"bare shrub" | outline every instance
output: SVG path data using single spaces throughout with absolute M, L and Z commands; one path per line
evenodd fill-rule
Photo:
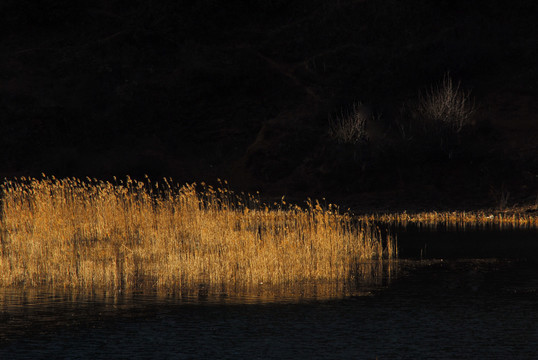
M 339 115 L 331 120 L 329 134 L 333 139 L 340 143 L 349 143 L 354 144 L 367 140 L 366 125 L 367 121 L 371 118 L 372 115 L 370 110 L 360 102 L 356 102 L 351 110 L 346 111 L 342 110 Z
M 424 94 L 419 94 L 419 99 L 417 109 L 418 114 L 421 119 L 426 122 L 424 125 L 445 128 L 457 133 L 461 132 L 463 128 L 469 125 L 475 112 L 475 108 L 470 99 L 470 93 L 460 89 L 460 82 L 455 84 L 447 73 L 444 77 L 443 82 L 439 85 L 433 86 Z

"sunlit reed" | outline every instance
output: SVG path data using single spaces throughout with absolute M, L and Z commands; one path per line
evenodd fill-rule
M 194 184 L 180 186 L 167 179 L 160 183 L 130 180 L 107 182 L 92 180 L 44 178 L 39 180 L 22 178 L 5 182 L 2 187 L 1 239 L 0 256 L 0 286 L 133 289 L 145 287 L 160 289 L 179 289 L 200 286 L 250 287 L 267 284 L 272 286 L 311 282 L 355 282 L 372 276 L 372 262 L 394 258 L 397 254 L 395 242 L 390 235 L 382 236 L 380 231 L 372 225 L 358 222 L 347 213 L 342 213 L 334 206 L 323 207 L 318 203 L 309 200 L 305 208 L 287 204 L 283 199 L 276 204 L 265 205 L 255 196 L 232 193 L 225 184 L 219 188 Z
M 477 211 L 475 212 L 424 212 L 412 214 L 405 213 L 381 214 L 359 216 L 358 219 L 366 223 L 374 223 L 380 226 L 391 226 L 399 228 L 405 228 L 411 225 L 416 227 L 433 230 L 442 229 L 463 231 L 468 230 L 523 230 L 538 229 L 538 217 L 536 213 L 510 213 L 498 211 L 494 212 Z

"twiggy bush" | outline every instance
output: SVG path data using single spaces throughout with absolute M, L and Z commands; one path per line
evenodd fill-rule
M 2 187 L 0 270 L 0 286 L 45 286 L 79 288 L 114 288 L 131 289 L 149 285 L 155 288 L 186 288 L 203 284 L 214 286 L 254 286 L 261 283 L 277 285 L 308 281 L 340 281 L 353 280 L 366 270 L 361 264 L 393 257 L 396 250 L 390 237 L 382 242 L 381 235 L 371 225 L 360 225 L 347 214 L 340 214 L 335 207 L 322 208 L 319 203 L 309 201 L 306 209 L 289 205 L 283 201 L 272 209 L 250 195 L 237 196 L 225 188 L 197 190 L 197 185 L 177 186 L 166 180 L 161 184 L 128 180 L 117 184 L 93 180 L 45 178 L 41 180 L 23 178 L 17 181 L 6 181 Z
M 425 94 L 420 94 L 417 109 L 418 115 L 421 120 L 425 122 L 424 125 L 429 131 L 433 128 L 441 131 L 446 130 L 455 133 L 461 132 L 463 128 L 470 124 L 475 110 L 474 106 L 470 100 L 470 93 L 464 91 L 460 89 L 461 83 L 454 84 L 449 74 L 445 74 L 442 84 L 430 88 Z
M 371 116 L 371 112 L 363 105 L 359 101 L 353 105 L 352 111 L 341 111 L 341 113 L 330 121 L 330 128 L 329 133 L 330 137 L 340 143 L 347 144 L 351 143 L 352 144 L 358 143 L 367 140 L 366 124 L 369 120 Z

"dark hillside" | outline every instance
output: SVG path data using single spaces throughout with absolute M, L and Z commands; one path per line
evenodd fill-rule
M 113 175 L 170 176 L 179 181 L 214 181 L 217 177 L 229 179 L 233 188 L 280 196 L 323 196 L 341 203 L 372 208 L 450 208 L 503 207 L 517 204 L 538 206 L 538 5 L 534 0 L 460 1 L 389 0 L 193 1 L 94 1 L 90 2 L 6 0 L 0 3 L 0 174 L 4 176 L 51 174 L 58 176 L 87 176 L 107 178 Z M 456 112 L 436 118 L 425 104 L 450 81 L 454 93 L 467 100 L 462 126 L 455 126 Z M 359 110 L 364 120 L 362 130 L 347 140 L 337 134 L 335 126 Z

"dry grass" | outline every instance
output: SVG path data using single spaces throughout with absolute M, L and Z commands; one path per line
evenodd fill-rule
M 87 289 L 96 288 L 132 289 L 144 287 L 178 289 L 200 286 L 254 287 L 260 284 L 283 285 L 302 282 L 345 282 L 372 275 L 370 262 L 396 256 L 396 247 L 391 237 L 382 241 L 380 232 L 370 225 L 359 223 L 347 214 L 340 214 L 336 207 L 322 208 L 319 203 L 309 201 L 307 209 L 286 204 L 284 200 L 271 208 L 250 195 L 237 196 L 225 188 L 217 189 L 193 185 L 177 186 L 166 180 L 162 183 L 139 182 L 129 179 L 114 184 L 95 180 L 59 179 L 51 178 L 5 181 L 2 187 L 1 239 L 0 258 L 0 286 L 44 286 Z
M 442 227 L 448 229 L 460 230 L 463 231 L 467 229 L 472 230 L 488 229 L 489 230 L 529 230 L 538 228 L 538 218 L 537 214 L 513 213 L 506 213 L 498 211 L 493 213 L 489 212 L 480 211 L 478 212 L 425 212 L 413 214 L 404 213 L 388 214 L 364 215 L 359 217 L 360 221 L 367 223 L 374 223 L 404 228 L 411 224 L 419 227 L 431 229 Z
M 290 205 L 283 200 L 270 206 L 263 204 L 253 195 L 235 194 L 224 187 L 217 189 L 208 186 L 189 185 L 179 186 L 166 180 L 161 184 L 128 180 L 113 184 L 96 180 L 58 179 L 53 177 L 40 180 L 23 178 L 15 181 L 6 181 L 2 187 L 0 259 L 0 287 L 16 286 L 82 289 L 121 289 L 126 292 L 144 288 L 188 294 L 224 291 L 231 294 L 264 293 L 292 296 L 320 291 L 322 284 L 333 294 L 349 284 L 377 284 L 387 274 L 382 259 L 394 259 L 398 254 L 393 236 L 383 236 L 375 225 L 404 227 L 410 224 L 427 228 L 445 227 L 459 229 L 538 229 L 538 216 L 530 214 L 472 212 L 367 215 L 356 217 L 341 212 L 334 206 L 323 207 L 317 202 L 308 201 L 306 209 Z

